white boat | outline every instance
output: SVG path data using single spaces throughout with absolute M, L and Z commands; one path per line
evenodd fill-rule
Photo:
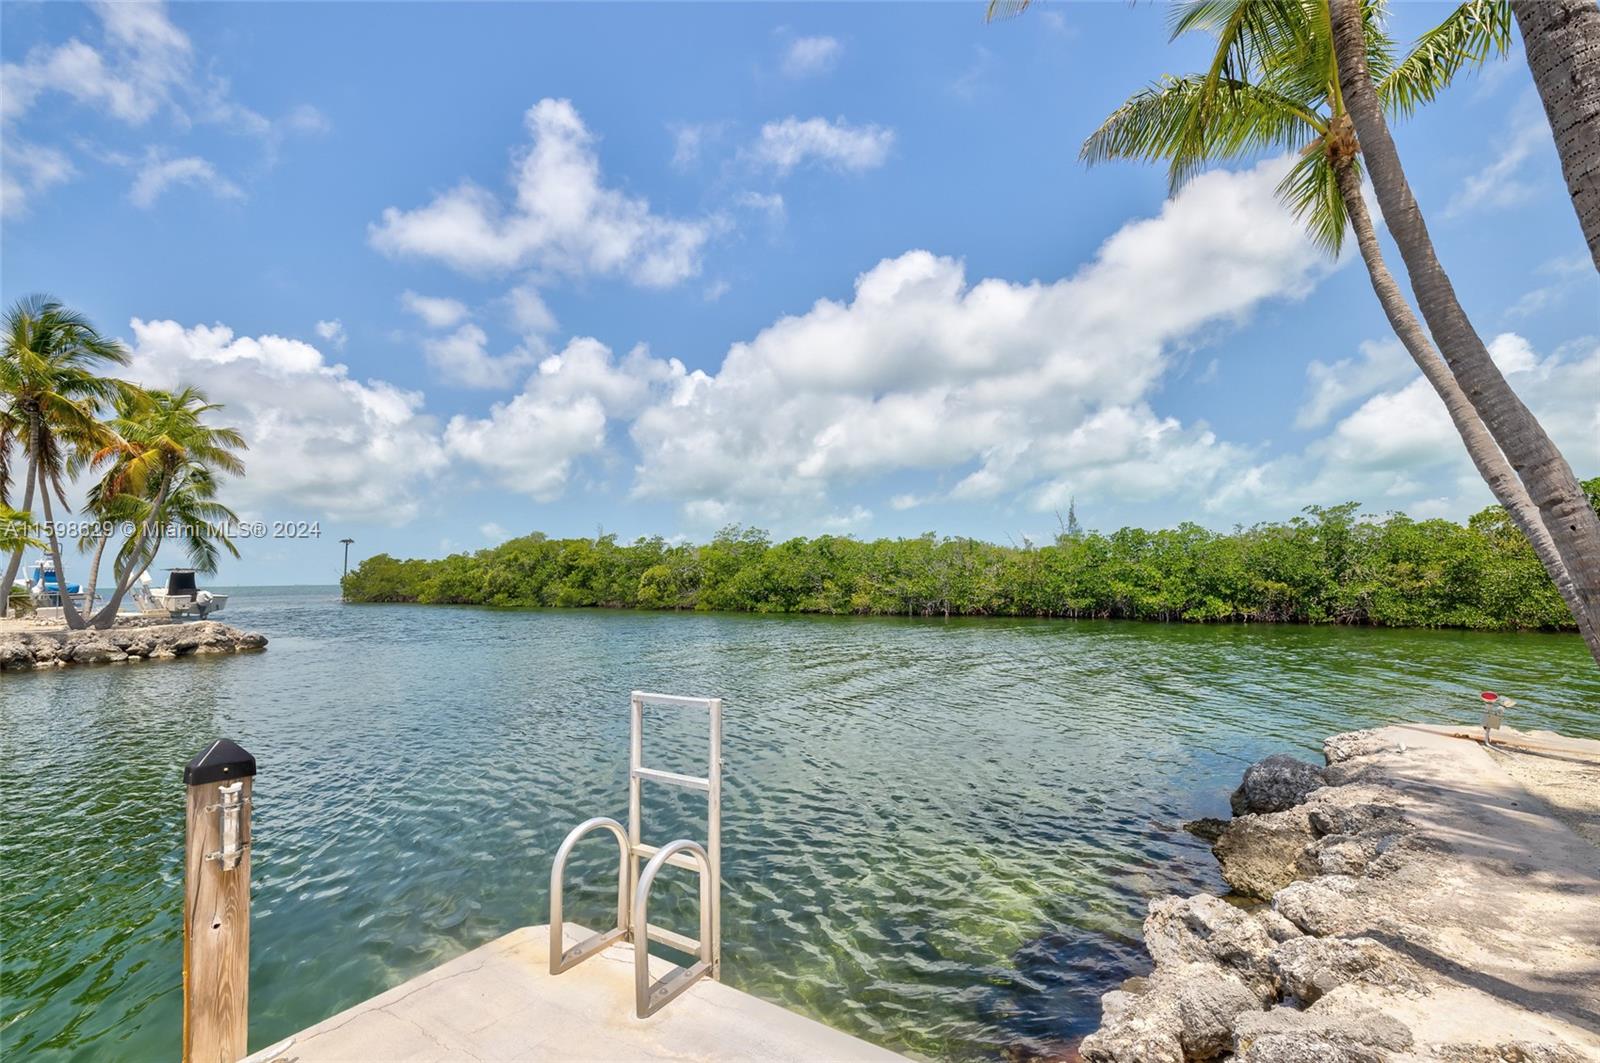
M 186 568 L 167 569 L 167 579 L 163 589 L 155 589 L 148 572 L 140 576 L 140 589 L 135 598 L 143 613 L 163 613 L 172 617 L 195 617 L 202 620 L 223 610 L 230 596 L 197 588 L 195 570 Z

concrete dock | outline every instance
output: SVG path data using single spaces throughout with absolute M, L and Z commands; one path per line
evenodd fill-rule
M 556 977 L 548 973 L 549 928 L 543 925 L 519 929 L 248 1057 L 246 1063 L 329 1063 L 358 1060 L 504 1060 L 617 1061 L 669 1059 L 686 1063 L 743 1063 L 756 1059 L 766 1063 L 886 1063 L 903 1057 L 709 979 L 700 981 L 650 1019 L 635 1018 L 633 946 L 621 943 Z M 564 928 L 568 948 L 591 933 L 569 922 Z M 669 962 L 652 958 L 652 978 L 658 978 L 672 968 Z

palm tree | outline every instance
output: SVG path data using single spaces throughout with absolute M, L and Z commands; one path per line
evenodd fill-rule
M 1278 188 L 1281 199 L 1306 225 L 1317 243 L 1336 255 L 1352 230 L 1376 294 L 1395 333 L 1442 400 L 1478 471 L 1532 545 L 1574 614 L 1587 643 L 1600 662 L 1600 632 L 1586 610 L 1535 505 L 1435 348 L 1387 267 L 1362 194 L 1358 148 L 1340 91 L 1326 7 L 1319 4 L 1242 2 L 1219 3 L 1200 0 L 1174 8 L 1173 36 L 1205 30 L 1218 38 L 1211 65 L 1204 74 L 1166 79 L 1132 96 L 1084 143 L 1082 155 L 1090 164 L 1119 157 L 1166 162 L 1175 188 L 1208 162 L 1281 150 L 1298 151 L 1299 158 Z M 1486 18 L 1469 3 L 1424 37 L 1401 63 L 1392 62 L 1393 47 L 1368 6 L 1364 11 L 1365 51 L 1370 68 L 1384 72 L 1377 91 L 1394 109 L 1407 111 L 1432 98 L 1469 60 L 1503 50 L 1509 40 L 1509 21 Z
M 1529 66 L 1553 131 L 1569 191 L 1596 268 L 1600 271 L 1600 6 L 1592 0 L 1510 0 L 1522 36 Z
M 9 490 L 13 443 L 27 459 L 22 510 L 31 512 L 37 490 L 58 579 L 65 587 L 51 494 L 66 508 L 63 478 L 74 461 L 107 445 L 113 434 L 97 419 L 101 408 L 131 390 L 124 382 L 98 375 L 105 366 L 126 364 L 129 356 L 117 341 L 104 339 L 84 317 L 45 295 L 32 295 L 19 301 L 5 314 L 5 349 L 0 354 L 0 401 L 4 401 L 4 415 L 0 419 L 0 456 L 4 462 L 4 476 L 0 476 L 0 501 Z M 23 547 L 13 549 L 1 586 L 10 588 L 22 561 Z M 66 596 L 62 597 L 70 623 L 77 612 Z M 0 616 L 7 603 L 0 599 Z
M 132 498 L 138 514 L 136 528 L 118 554 L 116 590 L 106 603 L 87 623 L 97 628 L 110 628 L 131 585 L 152 561 L 162 541 L 173 534 L 167 525 L 193 517 L 206 524 L 217 515 L 232 519 L 232 512 L 213 501 L 217 474 L 241 475 L 245 466 L 237 454 L 248 446 L 235 428 L 208 426 L 204 417 L 223 408 L 190 386 L 176 392 L 152 391 L 123 397 L 112 423 L 117 437 L 93 456 L 92 464 L 107 471 L 95 495 L 108 508 L 116 496 Z M 228 539 L 200 526 L 182 531 L 192 558 L 210 558 L 213 565 L 218 541 L 233 549 Z
M 37 528 L 30 513 L 14 509 L 0 502 L 0 555 L 44 547 L 43 542 L 36 537 Z M 32 606 L 26 589 L 7 583 L 0 590 L 13 611 L 25 611 Z
M 1404 261 L 1419 308 L 1449 368 L 1532 498 L 1575 586 L 1576 596 L 1592 630 L 1600 627 L 1600 521 L 1566 459 L 1531 412 L 1506 382 L 1458 301 L 1448 277 L 1437 258 L 1425 222 L 1404 173 L 1388 128 L 1374 74 L 1365 46 L 1364 16 L 1359 0 L 1330 0 L 1330 23 L 1339 72 L 1339 88 L 1359 139 L 1385 220 Z M 1600 649 L 1591 641 L 1590 648 L 1600 662 Z

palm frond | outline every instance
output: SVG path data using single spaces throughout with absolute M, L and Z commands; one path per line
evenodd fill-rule
M 1274 151 L 1298 149 L 1320 134 L 1325 125 L 1319 115 L 1292 99 L 1253 84 L 1227 82 L 1225 95 L 1209 96 L 1205 77 L 1195 75 L 1167 79 L 1132 96 L 1083 143 L 1079 157 L 1091 164 L 1119 158 L 1167 162 L 1173 187 L 1181 185 L 1205 163 Z
M 1374 73 L 1380 99 L 1392 114 L 1409 117 L 1420 106 L 1435 99 L 1466 66 L 1480 64 L 1495 56 L 1504 55 L 1510 47 L 1514 28 L 1511 7 L 1507 0 L 1468 0 L 1454 8 L 1443 22 L 1421 35 L 1406 57 L 1385 74 Z

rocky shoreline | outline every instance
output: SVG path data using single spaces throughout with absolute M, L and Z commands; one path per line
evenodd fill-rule
M 259 633 L 249 632 L 214 621 L 190 623 L 163 622 L 123 624 L 106 631 L 69 631 L 62 629 L 0 633 L 0 670 L 32 670 L 82 665 L 173 659 L 181 657 L 259 651 L 266 647 L 268 639 Z
M 1322 767 L 1279 754 L 1250 767 L 1232 799 L 1232 820 L 1202 820 L 1188 826 L 1211 843 L 1233 896 L 1164 897 L 1152 902 L 1143 930 L 1154 971 L 1102 997 L 1102 1024 L 1078 1049 L 1087 1063 L 1192 1063 L 1228 1059 L 1251 1063 L 1409 1063 L 1574 1063 L 1600 1059 L 1600 852 L 1566 826 L 1544 801 L 1517 784 L 1486 749 L 1436 728 L 1392 727 L 1333 736 L 1325 743 Z

